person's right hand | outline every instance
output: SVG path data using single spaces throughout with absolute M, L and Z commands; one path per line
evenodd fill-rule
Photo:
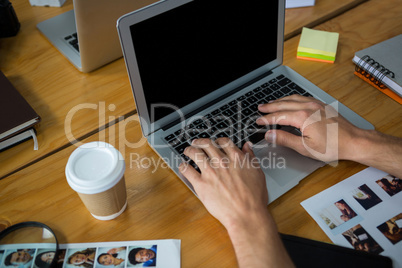
M 282 130 L 270 130 L 266 133 L 265 138 L 269 142 L 288 147 L 306 156 L 328 162 L 340 159 L 350 159 L 354 145 L 353 138 L 361 134 L 362 130 L 356 127 L 344 118 L 331 106 L 311 97 L 305 97 L 298 95 L 291 95 L 259 106 L 259 111 L 267 114 L 257 120 L 257 124 L 262 125 L 271 125 L 275 124 L 291 126 L 298 128 L 301 132 L 303 136 L 297 136 Z

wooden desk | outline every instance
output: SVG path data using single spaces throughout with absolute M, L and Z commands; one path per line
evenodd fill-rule
M 33 140 L 26 142 L 0 153 L 0 178 L 14 171 L 51 154 L 63 147 L 69 146 L 70 142 L 66 135 L 64 126 L 66 117 L 73 108 L 91 104 L 95 105 L 96 109 L 88 108 L 77 111 L 72 119 L 71 130 L 72 135 L 76 140 L 96 132 L 110 121 L 110 117 L 115 118 L 133 113 L 135 107 L 124 62 L 122 59 L 116 61 L 89 74 L 81 73 L 42 35 L 36 27 L 37 23 L 69 10 L 72 9 L 72 0 L 68 1 L 63 7 L 32 7 L 27 0 L 11 1 L 21 24 L 21 28 L 17 36 L 0 40 L 0 66 L 2 71 L 42 118 L 38 131 L 39 151 L 33 151 Z M 109 109 L 109 105 L 114 105 L 114 110 Z
M 114 144 L 125 156 L 127 165 L 126 178 L 128 197 L 128 208 L 123 214 L 114 220 L 104 222 L 94 219 L 87 211 L 74 191 L 68 186 L 64 174 L 64 170 L 68 157 L 76 147 L 70 146 L 0 181 L 0 223 L 11 224 L 31 220 L 44 222 L 54 229 L 61 243 L 71 243 L 138 240 L 173 238 L 182 240 L 182 267 L 236 267 L 236 259 L 229 239 L 223 227 L 209 214 L 198 200 L 172 172 L 161 164 L 156 165 L 160 159 L 144 141 L 135 115 L 126 120 L 87 138 L 84 142 L 102 140 Z M 326 30 L 341 32 L 338 54 L 335 64 L 308 62 L 294 59 L 299 36 L 285 42 L 285 63 L 302 74 L 371 122 L 380 130 L 393 135 L 402 136 L 401 113 L 400 106 L 390 99 L 353 75 L 352 57 L 355 51 L 393 36 L 402 33 L 402 8 L 397 0 L 372 0 L 316 28 Z M 341 161 L 337 167 L 327 166 L 313 173 L 292 190 L 268 206 L 276 221 L 281 232 L 324 241 L 331 242 L 300 205 L 300 202 L 361 170 L 364 166 L 347 161 Z M 138 143 L 138 148 L 119 147 L 126 139 L 132 143 Z
M 71 133 L 72 139 L 80 140 L 97 132 L 116 118 L 130 115 L 135 113 L 135 106 L 124 62 L 122 58 L 91 73 L 87 74 L 81 73 L 42 36 L 36 28 L 36 24 L 73 8 L 71 0 L 67 1 L 61 8 L 53 7 L 31 7 L 28 0 L 16 0 L 12 3 L 21 24 L 21 30 L 15 37 L 0 39 L 0 67 L 2 71 L 43 119 L 38 129 L 39 150 L 34 152 L 32 140 L 0 153 L 0 179 L 16 171 L 32 164 L 62 149 L 71 145 L 71 139 L 67 138 L 66 133 Z M 331 0 L 320 0 L 315 7 L 286 10 L 286 25 L 285 34 L 287 38 L 300 31 L 302 25 L 313 26 L 358 4 L 365 0 L 339 0 L 335 2 Z M 65 129 L 65 120 L 70 115 L 74 115 L 70 131 Z M 82 108 L 76 114 L 72 114 L 73 109 L 80 107 L 86 107 L 90 105 L 96 108 Z M 155 0 L 143 0 L 138 2 L 139 7 Z
M 127 168 L 125 173 L 128 197 L 128 206 L 125 212 L 115 220 L 107 221 L 100 221 L 93 218 L 83 205 L 78 196 L 69 186 L 65 178 L 64 171 L 68 158 L 76 146 L 71 146 L 0 181 L 1 192 L 0 217 L 0 224 L 12 224 L 23 221 L 31 220 L 43 222 L 50 226 L 55 231 L 60 243 L 72 243 L 160 239 L 182 239 L 182 267 L 217 267 L 234 267 L 236 262 L 234 253 L 230 241 L 224 228 L 212 217 L 208 213 L 199 201 L 183 183 L 177 178 L 173 172 L 164 165 L 155 165 L 160 159 L 145 142 L 141 134 L 138 122 L 134 120 L 126 125 L 125 131 L 119 132 L 119 127 L 107 129 L 84 140 L 84 142 L 100 140 L 100 136 L 105 135 L 105 141 L 115 145 L 125 157 Z M 125 137 L 132 143 L 145 144 L 137 148 L 120 147 L 119 143 L 125 144 Z M 125 120 L 117 125 L 126 124 Z
M 368 0 L 341 0 L 335 1 L 317 0 L 314 6 L 298 8 L 286 9 L 285 20 L 285 41 L 296 35 L 300 34 L 302 27 L 306 27 L 311 28 L 316 26 L 326 21 L 339 15 L 346 11 L 355 7 Z

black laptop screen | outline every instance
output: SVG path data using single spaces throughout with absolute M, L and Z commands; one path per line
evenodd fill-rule
M 131 26 L 130 28 L 149 114 L 156 111 L 151 111 L 151 104 L 162 103 L 169 103 L 181 108 L 236 79 L 276 59 L 277 43 L 278 1 L 266 0 L 196 0 L 179 7 Z M 154 115 L 156 121 L 173 110 L 158 110 Z

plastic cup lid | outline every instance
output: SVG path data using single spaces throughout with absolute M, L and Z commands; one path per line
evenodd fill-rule
M 104 142 L 93 142 L 82 145 L 73 151 L 68 160 L 65 170 L 67 181 L 71 188 L 80 193 L 87 194 L 96 194 L 108 190 L 118 183 L 123 175 L 125 170 L 125 162 L 120 152 L 111 145 Z

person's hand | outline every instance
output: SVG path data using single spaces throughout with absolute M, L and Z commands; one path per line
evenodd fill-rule
M 303 136 L 297 136 L 282 130 L 270 130 L 265 134 L 265 139 L 269 142 L 288 147 L 302 154 L 319 160 L 328 162 L 340 159 L 345 159 L 350 158 L 353 153 L 353 139 L 361 130 L 342 117 L 334 108 L 314 98 L 297 95 L 291 95 L 269 103 L 260 105 L 257 109 L 265 115 L 257 119 L 257 124 L 262 125 L 271 125 L 276 124 L 297 127 L 301 132 Z
M 260 213 L 267 214 L 266 207 L 268 203 L 268 195 L 266 187 L 265 177 L 248 143 L 245 144 L 242 151 L 235 146 L 232 141 L 227 138 L 221 138 L 214 141 L 207 139 L 202 139 L 194 140 L 191 147 L 186 148 L 184 154 L 193 160 L 198 166 L 201 172 L 197 172 L 192 166 L 185 163 L 181 163 L 180 171 L 190 182 L 193 186 L 199 198 L 203 203 L 209 212 L 223 224 L 227 229 L 233 224 L 237 224 L 249 220 L 251 215 Z
M 268 195 L 264 174 L 260 168 L 258 160 L 254 155 L 249 142 L 244 145 L 242 151 L 235 146 L 232 141 L 227 138 L 221 138 L 214 141 L 207 139 L 194 140 L 191 146 L 183 152 L 197 164 L 201 172 L 197 172 L 191 165 L 184 163 L 179 166 L 180 171 L 192 184 L 199 198 L 210 213 L 226 227 L 238 260 L 239 267 L 294 267 L 278 234 L 275 223 L 267 209 Z

